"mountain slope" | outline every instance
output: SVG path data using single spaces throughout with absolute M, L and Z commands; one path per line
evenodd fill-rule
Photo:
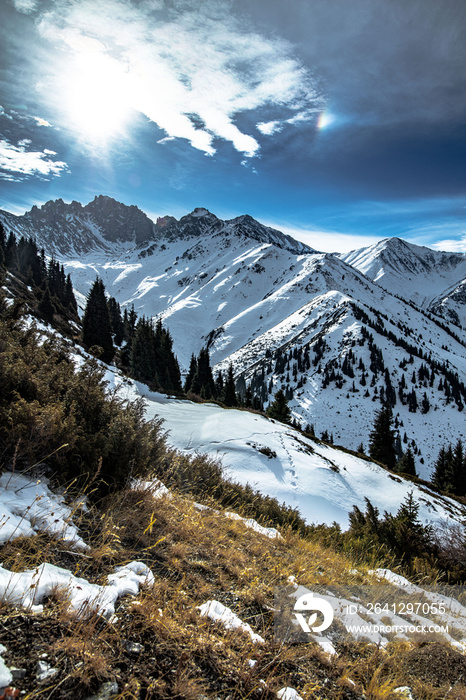
M 138 245 L 106 240 L 96 221 L 105 219 L 106 206 L 114 206 L 104 198 L 95 198 L 93 208 L 102 208 L 97 218 L 86 222 L 100 233 L 79 256 L 69 247 L 69 231 L 55 225 L 55 245 L 76 289 L 86 295 L 97 274 L 102 277 L 108 293 L 128 309 L 133 303 L 138 314 L 162 319 L 174 338 L 174 349 L 185 372 L 191 356 L 207 344 L 215 368 L 225 370 L 232 361 L 239 391 L 244 392 L 248 385 L 266 406 L 278 388 L 285 389 L 295 418 L 303 426 L 314 423 L 317 434 L 332 433 L 337 441 L 355 450 L 362 442 L 366 448 L 375 413 L 387 396 L 393 408 L 400 452 L 410 445 L 415 452 L 417 469 L 423 477 L 428 477 L 442 443 L 464 437 L 464 407 L 466 403 L 466 347 L 449 327 L 388 291 L 337 256 L 317 252 L 245 216 L 224 222 L 203 208 L 196 210 L 177 221 L 169 216 L 155 225 L 156 235 Z M 411 247 L 399 241 L 397 259 L 408 265 Z M 462 263 L 456 259 L 438 273 L 442 284 L 448 271 L 457 272 Z M 414 256 L 410 266 L 416 271 L 420 264 Z M 51 223 L 37 237 L 49 235 Z M 77 226 L 76 219 L 70 219 L 69 227 Z M 394 282 L 396 294 L 404 290 Z
M 389 238 L 368 247 L 354 250 L 339 257 L 385 288 L 422 307 L 438 314 L 457 325 L 466 327 L 466 254 L 435 251 L 425 247 L 412 244 L 397 238 Z
M 154 237 L 163 226 L 157 226 L 140 210 L 135 205 L 127 206 L 101 194 L 88 204 L 84 206 L 75 201 L 67 204 L 61 199 L 47 202 L 42 207 L 33 206 L 31 210 L 22 216 L 15 216 L 6 212 L 0 212 L 0 220 L 17 235 L 33 236 L 39 245 L 55 256 L 86 253 L 92 250 L 101 250 L 109 252 L 141 243 Z
M 186 401 L 168 398 L 160 394 L 149 392 L 145 386 L 135 382 L 123 383 L 117 374 L 108 371 L 107 379 L 120 394 L 130 399 L 143 395 L 147 401 L 146 414 L 148 418 L 161 417 L 167 430 L 170 444 L 188 454 L 203 453 L 222 460 L 227 476 L 242 484 L 247 484 L 287 505 L 298 509 L 308 523 L 325 523 L 329 525 L 336 521 L 344 528 L 348 528 L 348 514 L 356 504 L 364 512 L 366 496 L 381 510 L 395 514 L 410 490 L 420 505 L 420 517 L 423 523 L 432 523 L 438 525 L 451 519 L 455 522 L 462 518 L 463 509 L 458 503 L 392 474 L 376 464 L 306 437 L 291 427 L 258 415 L 234 409 L 226 410 L 209 403 L 201 405 Z

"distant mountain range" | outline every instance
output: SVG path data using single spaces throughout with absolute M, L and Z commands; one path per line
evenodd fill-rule
M 31 235 L 50 253 L 65 264 L 82 303 L 96 275 L 102 276 L 108 292 L 124 306 L 134 305 L 139 314 L 162 318 L 174 337 L 174 348 L 184 370 L 192 353 L 207 344 L 215 367 L 225 369 L 231 361 L 240 390 L 249 383 L 266 404 L 280 386 L 287 392 L 295 418 L 303 424 L 314 424 L 317 435 L 326 430 L 338 442 L 354 449 L 362 442 L 367 449 L 369 432 L 382 396 L 391 398 L 401 447 L 413 446 L 418 470 L 427 476 L 441 444 L 464 437 L 464 407 L 466 403 L 466 353 L 461 326 L 466 325 L 466 255 L 436 252 L 395 238 L 343 255 L 320 253 L 280 232 L 263 225 L 246 215 L 225 222 L 201 207 L 178 220 L 168 215 L 153 223 L 142 211 L 101 195 L 85 206 L 78 203 L 50 202 L 19 217 L 0 211 L 5 227 L 19 235 Z
M 421 307 L 432 311 L 459 326 L 466 327 L 466 255 L 462 253 L 441 252 L 409 243 L 398 238 L 384 239 L 373 246 L 355 250 L 339 257 L 388 290 L 414 302 Z

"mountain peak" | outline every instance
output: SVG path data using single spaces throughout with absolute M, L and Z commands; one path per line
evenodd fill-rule
M 190 216 L 200 217 L 209 216 L 213 216 L 210 211 L 209 211 L 205 208 L 201 207 L 197 207 L 191 212 Z

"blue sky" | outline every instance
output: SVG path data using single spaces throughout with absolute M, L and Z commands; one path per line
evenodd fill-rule
M 226 219 L 246 212 L 323 250 L 349 250 L 392 235 L 441 249 L 466 251 L 466 4 L 460 0 L 236 0 L 5 0 L 0 5 L 0 207 L 19 214 L 52 198 L 88 202 L 101 193 L 140 207 L 152 217 L 168 213 L 179 217 L 199 205 Z

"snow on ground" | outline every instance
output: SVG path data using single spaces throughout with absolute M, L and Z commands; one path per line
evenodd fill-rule
M 263 535 L 272 539 L 281 538 L 280 533 L 275 528 L 271 527 L 266 527 L 262 526 L 255 520 L 251 518 L 246 519 L 237 514 L 232 512 L 226 511 L 224 514 L 225 517 L 242 522 L 246 527 L 255 531 Z
M 198 607 L 198 608 L 202 617 L 206 616 L 215 622 L 219 622 L 227 629 L 241 629 L 249 634 L 253 642 L 264 642 L 265 640 L 259 635 L 253 632 L 253 631 L 249 624 L 244 622 L 229 608 L 225 606 L 220 602 L 215 600 L 210 600 Z
M 23 535 L 32 535 L 40 531 L 49 533 L 70 543 L 77 549 L 86 549 L 87 546 L 79 535 L 77 527 L 71 522 L 72 510 L 69 506 L 65 505 L 63 496 L 55 494 L 51 492 L 44 477 L 37 479 L 26 475 L 9 472 L 5 472 L 0 477 L 0 544 Z
M 461 522 L 466 510 L 455 501 L 392 474 L 378 465 L 324 444 L 314 442 L 289 426 L 250 412 L 233 409 L 223 409 L 211 403 L 197 404 L 149 391 L 145 385 L 122 377 L 116 372 L 108 371 L 106 377 L 111 388 L 116 388 L 123 397 L 133 399 L 141 395 L 147 400 L 146 417 L 150 418 L 159 417 L 164 420 L 163 429 L 168 430 L 168 443 L 186 454 L 203 453 L 221 460 L 227 476 L 242 484 L 249 484 L 262 493 L 276 498 L 279 502 L 298 509 L 308 523 L 339 523 L 344 529 L 349 525 L 348 514 L 356 504 L 363 512 L 366 507 L 365 496 L 381 511 L 394 514 L 411 490 L 420 507 L 419 514 L 421 521 L 441 526 L 449 522 Z M 269 457 L 259 450 L 265 447 L 277 456 Z
M 281 700 L 303 700 L 302 698 L 294 688 L 288 686 L 283 688 L 277 692 L 277 697 Z
M 6 647 L 0 643 L 0 688 L 4 688 L 5 686 L 9 686 L 13 679 L 12 674 L 10 670 L 6 665 L 1 655 L 7 651 Z
M 89 583 L 86 579 L 76 577 L 68 570 L 45 562 L 36 568 L 19 573 L 13 573 L 0 566 L 0 598 L 2 602 L 12 605 L 19 605 L 33 612 L 42 612 L 43 608 L 41 601 L 52 595 L 66 596 L 70 610 L 80 616 L 87 616 L 95 612 L 108 619 L 114 614 L 116 600 L 126 594 L 137 595 L 140 586 L 149 587 L 154 584 L 154 577 L 150 569 L 142 562 L 133 561 L 126 565 L 115 568 L 115 572 L 107 577 L 108 584 L 103 586 Z
M 375 583 L 341 587 L 331 586 L 332 590 L 316 591 L 294 583 L 295 589 L 285 597 L 292 600 L 291 630 L 304 630 L 327 654 L 336 655 L 335 642 L 348 634 L 356 640 L 366 640 L 384 648 L 393 637 L 407 640 L 416 635 L 441 635 L 444 640 L 463 653 L 466 651 L 466 607 L 447 593 L 458 594 L 458 588 L 451 586 L 451 591 L 441 592 L 434 586 L 425 588 L 412 584 L 405 578 L 389 570 L 381 569 L 369 573 L 378 579 Z M 322 630 L 312 628 L 316 623 L 315 611 L 321 611 L 325 616 Z M 282 598 L 276 600 L 275 608 L 281 615 L 285 609 Z M 380 585 L 386 581 L 388 585 Z
M 261 492 L 298 509 L 308 523 L 338 523 L 344 527 L 348 527 L 348 514 L 355 505 L 365 511 L 365 496 L 381 511 L 396 512 L 411 489 L 420 507 L 420 517 L 423 522 L 441 523 L 452 520 L 458 521 L 464 512 L 459 504 L 391 474 L 378 465 L 306 438 L 288 426 L 245 411 L 222 409 L 212 404 L 201 405 L 151 394 L 147 407 L 147 417 L 161 416 L 164 420 L 164 428 L 169 431 L 168 442 L 185 453 L 201 452 L 221 459 L 228 476 L 243 484 L 249 484 Z M 275 456 L 271 458 L 259 451 L 264 447 L 269 448 Z

